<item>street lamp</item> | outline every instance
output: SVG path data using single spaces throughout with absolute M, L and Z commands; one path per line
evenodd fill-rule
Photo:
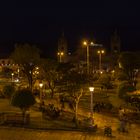
M 20 73 L 19 67 L 17 71 L 18 73 L 18 79 L 19 77 L 19 71 Z
M 102 54 L 106 53 L 105 52 L 104 50 L 98 50 L 97 52 L 99 55 L 99 69 L 100 73 L 102 69 L 101 63 L 102 59 Z
M 11 79 L 13 83 L 13 79 L 14 73 L 11 73 L 12 79 Z
M 89 88 L 91 95 L 91 101 L 90 105 L 91 109 L 91 114 L 89 115 L 91 115 L 90 117 L 91 121 L 90 119 L 91 123 L 91 127 L 92 126 L 94 122 L 93 121 L 93 97 L 94 87 L 89 87 Z
M 91 42 L 90 43 L 86 41 L 85 42 L 84 40 L 83 45 L 86 46 L 87 50 L 87 74 L 89 74 L 89 46 L 93 46 L 94 44 L 95 43 Z
M 64 54 L 65 53 L 61 51 L 56 54 L 59 56 L 59 61 L 61 64 L 62 60 L 62 57 Z
M 43 83 L 39 83 L 40 91 L 40 102 L 42 105 L 42 91 Z

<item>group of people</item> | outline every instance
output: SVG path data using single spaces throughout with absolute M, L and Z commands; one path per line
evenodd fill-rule
M 131 97 L 131 96 L 127 98 L 126 101 L 126 102 L 131 104 L 131 106 L 136 107 L 139 112 L 140 110 L 140 97 Z
M 103 110 L 111 110 L 113 106 L 111 105 L 113 104 L 108 103 L 98 102 L 97 101 L 93 107 L 93 111 L 95 112 L 99 112 Z
M 49 116 L 51 118 L 56 118 L 60 116 L 60 112 L 61 112 L 59 108 L 55 107 L 54 104 L 49 104 L 45 106 L 42 108 L 42 113 L 44 117 Z

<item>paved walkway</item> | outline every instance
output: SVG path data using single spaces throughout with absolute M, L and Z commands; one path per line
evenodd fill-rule
M 140 137 L 136 136 L 131 134 L 132 135 L 124 134 L 116 134 L 112 137 L 108 137 L 101 135 L 100 135 L 93 133 L 78 132 L 70 131 L 43 131 L 35 130 L 20 128 L 10 128 L 0 127 L 0 140 L 108 140 L 112 139 L 119 140 L 140 140 Z

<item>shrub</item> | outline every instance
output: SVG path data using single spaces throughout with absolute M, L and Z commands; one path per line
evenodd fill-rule
M 123 72 L 119 72 L 117 75 L 117 80 L 121 81 L 128 80 L 128 78 L 127 74 Z
M 118 96 L 123 99 L 125 99 L 126 95 L 127 97 L 127 92 L 131 92 L 135 90 L 134 86 L 132 85 L 127 81 L 124 81 L 120 83 L 117 90 Z
M 94 81 L 98 80 L 100 76 L 99 73 L 95 73 L 92 78 L 93 78 L 93 82 Z

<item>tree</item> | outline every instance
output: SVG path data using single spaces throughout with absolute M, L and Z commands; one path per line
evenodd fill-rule
M 71 63 L 60 63 L 57 68 L 57 71 L 61 73 L 62 75 L 66 75 L 65 74 L 73 69 L 75 69 L 74 65 Z
M 128 80 L 128 76 L 122 69 L 117 67 L 114 72 L 114 77 L 116 80 L 123 81 Z
M 11 105 L 16 106 L 14 107 L 19 107 L 21 109 L 23 114 L 23 119 L 25 116 L 25 114 L 28 109 L 33 105 L 35 104 L 35 99 L 32 93 L 29 89 L 23 89 L 16 91 L 14 95 L 12 97 L 11 101 Z
M 15 61 L 14 62 L 20 66 L 21 66 L 21 68 L 23 72 L 27 77 L 28 79 L 29 87 L 32 91 L 33 81 L 33 71 L 35 67 L 39 64 L 40 56 L 40 52 L 38 48 L 34 46 L 32 46 L 28 44 L 16 44 L 14 52 L 11 54 L 11 58 Z
M 127 96 L 127 92 L 131 92 L 135 90 L 134 86 L 127 81 L 124 81 L 120 83 L 117 89 L 118 95 L 120 98 L 125 99 Z
M 73 120 L 75 123 L 77 128 L 78 124 L 78 116 L 77 118 L 78 112 L 78 105 L 81 97 L 82 97 L 84 89 L 84 84 L 86 84 L 87 80 L 86 82 L 86 78 L 84 74 L 80 74 L 75 71 L 72 71 L 66 74 L 64 78 L 65 78 L 65 92 L 68 93 L 68 102 L 70 107 L 73 111 L 74 112 L 74 116 Z
M 107 89 L 111 87 L 112 86 L 111 81 L 111 76 L 109 74 L 105 73 L 101 74 L 98 80 L 98 81 L 101 85 Z
M 122 54 L 120 55 L 118 60 L 120 68 L 122 68 L 124 72 L 128 75 L 129 80 L 133 81 L 135 77 L 135 71 L 134 70 L 140 67 L 140 57 L 138 53 L 130 52 L 122 52 L 124 53 L 120 53 Z
M 66 77 L 69 76 L 66 74 L 68 74 L 72 71 L 74 70 L 77 71 L 76 67 L 73 67 L 75 66 L 71 63 L 60 63 L 57 68 L 57 71 L 59 75 L 59 85 L 61 85 L 66 82 L 66 78 L 67 79 Z
M 15 89 L 14 85 L 5 85 L 3 88 L 3 95 L 8 98 L 12 98 L 10 97 L 14 94 L 15 90 Z
M 48 87 L 51 91 L 51 96 L 53 99 L 54 93 L 54 91 L 56 87 L 56 82 L 57 82 L 59 78 L 59 73 L 58 75 L 57 69 L 58 65 L 56 61 L 50 60 L 45 60 L 43 61 L 41 66 L 43 70 L 42 73 L 42 78 L 46 80 L 47 81 L 47 85 Z
M 10 68 L 6 67 L 2 67 L 2 72 L 1 73 L 3 76 L 9 78 L 7 77 L 11 77 L 11 73 L 14 71 Z

